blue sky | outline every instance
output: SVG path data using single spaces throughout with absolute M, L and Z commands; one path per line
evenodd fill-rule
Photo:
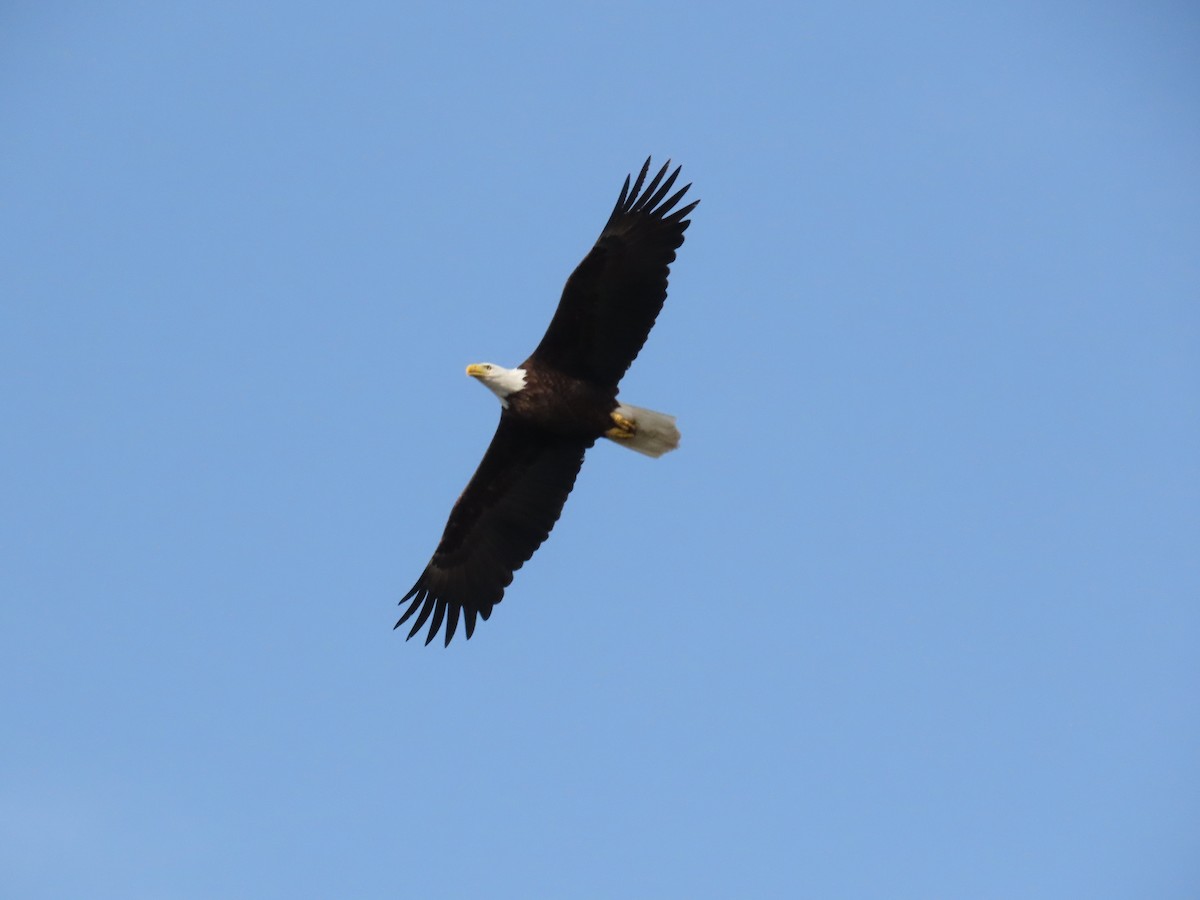
M 0 702 L 0 893 L 18 898 L 575 897 L 1189 898 L 1200 889 L 1200 167 L 1200 17 L 1187 3 L 839 4 L 291 4 L 9 4 L 0 16 L 0 415 Z M 682 449 L 656 462 L 606 445 L 594 449 L 555 532 L 472 640 L 444 649 L 406 642 L 390 627 L 496 425 L 496 399 L 462 374 L 468 361 L 520 362 L 542 335 L 566 276 L 595 239 L 625 175 L 650 154 L 679 161 L 701 202 L 672 275 L 669 301 L 621 396 L 680 416 Z

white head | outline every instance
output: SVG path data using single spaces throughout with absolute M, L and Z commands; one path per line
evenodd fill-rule
M 466 370 L 467 374 L 478 379 L 498 397 L 503 406 L 507 407 L 507 396 L 520 390 L 525 386 L 526 374 L 525 369 L 507 369 L 501 366 L 489 363 L 470 364 Z

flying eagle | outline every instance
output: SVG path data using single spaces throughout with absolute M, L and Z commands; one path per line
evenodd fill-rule
M 502 408 L 498 428 L 480 465 L 452 509 L 443 536 L 423 574 L 399 603 L 412 602 L 395 626 L 418 614 L 407 637 L 411 639 L 429 619 L 428 645 L 445 622 L 445 646 L 450 643 L 461 615 L 468 640 L 479 616 L 486 621 L 518 570 L 549 535 L 573 486 L 587 451 L 601 436 L 654 458 L 679 446 L 675 417 L 617 402 L 618 384 L 644 343 L 666 298 L 669 270 L 698 200 L 672 212 L 691 184 L 668 196 L 681 168 L 668 175 L 669 162 L 645 185 L 650 163 L 648 158 L 633 184 L 627 176 L 612 213 L 595 244 L 568 279 L 556 311 L 543 338 L 530 357 L 513 370 L 489 363 L 470 364 L 465 371 L 498 395 Z

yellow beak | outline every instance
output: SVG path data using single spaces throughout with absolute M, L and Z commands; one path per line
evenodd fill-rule
M 466 375 L 474 377 L 482 377 L 484 373 L 483 367 L 478 364 L 472 364 L 467 366 L 466 371 Z

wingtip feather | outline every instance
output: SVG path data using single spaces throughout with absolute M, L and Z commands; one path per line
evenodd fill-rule
M 456 603 L 449 603 L 447 611 L 444 646 L 448 647 L 457 629 L 461 606 Z
M 660 183 L 667 171 L 670 164 L 669 160 L 663 167 L 659 169 L 649 184 L 647 184 L 639 197 L 631 205 L 630 212 L 640 212 L 648 210 L 653 207 L 653 199 L 658 189 Z
M 446 601 L 440 598 L 435 601 L 433 615 L 428 633 L 424 644 L 428 646 L 436 636 L 442 624 L 446 610 Z
M 432 598 L 426 597 L 419 614 L 410 631 L 406 638 L 407 641 L 412 638 L 422 627 L 429 617 L 433 610 L 435 604 Z
M 402 625 L 413 615 L 424 599 L 423 593 L 419 581 L 398 603 L 402 605 L 412 599 L 413 601 L 394 626 L 394 630 Z
M 631 211 L 636 202 L 643 185 L 650 166 L 651 159 L 648 156 L 634 183 L 627 201 L 624 211 L 627 212 Z

